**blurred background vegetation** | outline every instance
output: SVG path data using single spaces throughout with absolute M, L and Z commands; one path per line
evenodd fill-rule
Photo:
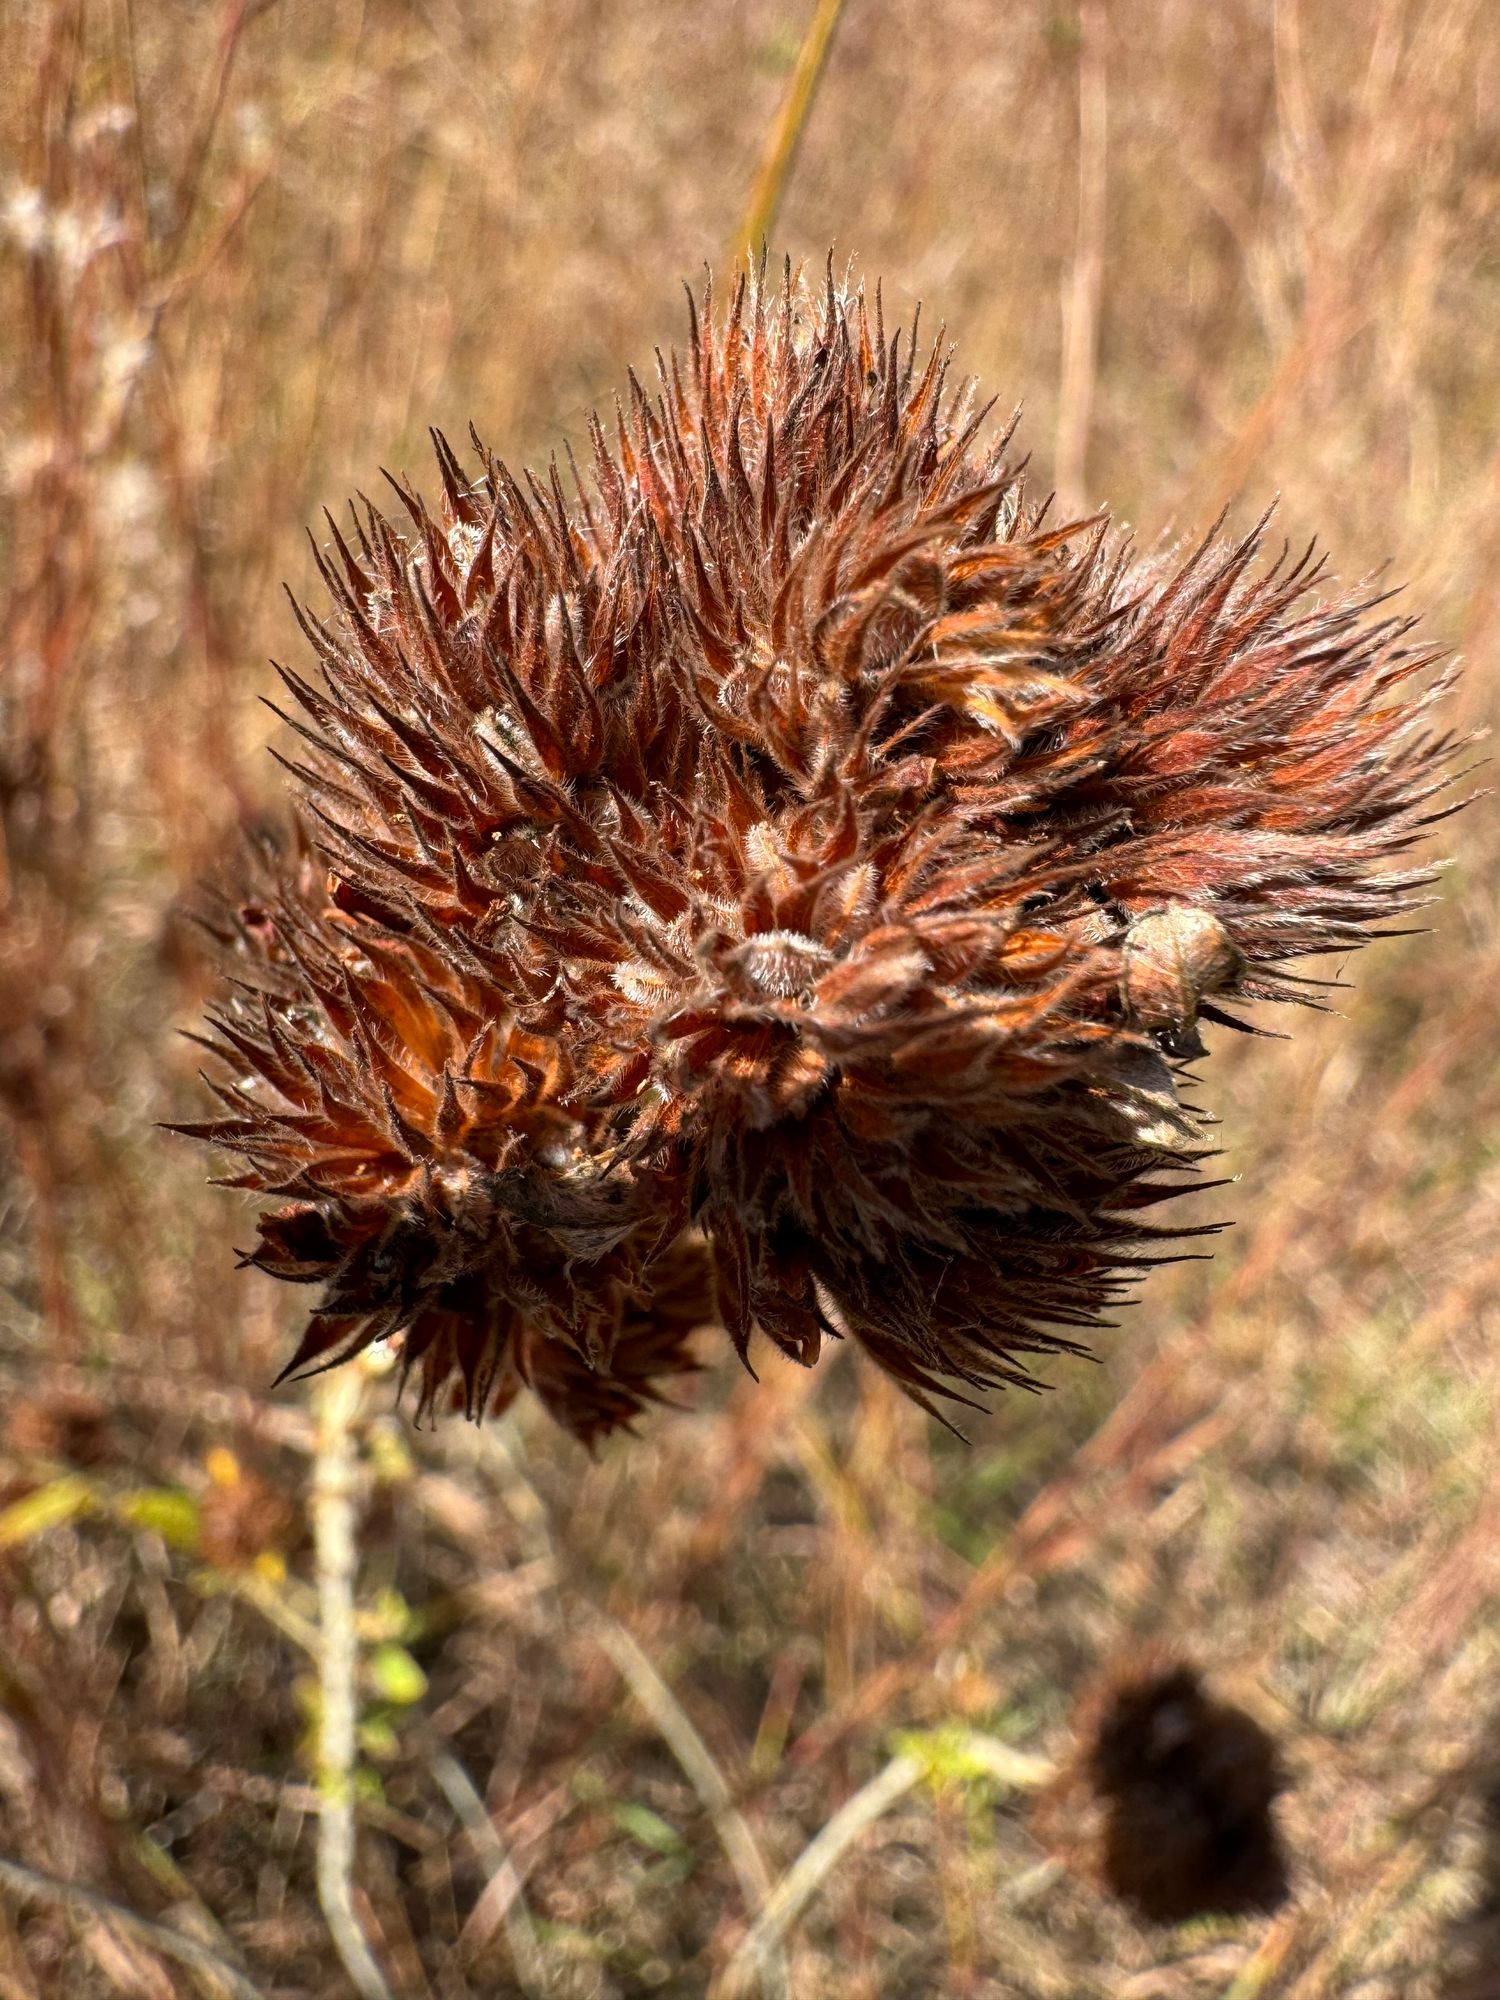
M 758 1390 L 719 1357 L 698 1402 L 588 1459 L 529 1410 L 491 1430 L 413 1434 L 376 1380 L 356 1410 L 358 1837 L 342 1912 L 368 1944 L 365 1965 L 318 1886 L 320 1581 L 309 1526 L 318 1441 L 304 1389 L 267 1394 L 302 1300 L 231 1264 L 250 1223 L 154 1121 L 195 1113 L 193 1025 L 206 983 L 184 914 L 237 835 L 278 809 L 266 656 L 301 657 L 280 582 L 310 588 L 304 527 L 388 467 L 426 480 L 428 424 L 543 460 L 685 323 L 679 281 L 730 266 L 777 142 L 813 0 L 8 0 L 0 38 L 0 1996 L 346 1995 L 769 1995 L 1480 2000 L 1500 1992 L 1497 1657 L 1500 1652 L 1500 1155 L 1494 809 L 1453 822 L 1434 932 L 1372 949 L 1339 1018 L 1298 1019 L 1290 1042 L 1217 1046 L 1207 1073 L 1233 1187 L 1200 1204 L 1237 1222 L 1210 1261 L 1159 1273 L 1092 1365 L 1059 1363 L 1047 1398 L 1005 1397 L 962 1447 L 846 1353 L 806 1376 L 770 1357 Z M 1500 669 L 1500 13 L 1486 0 L 847 1 L 794 150 L 773 173 L 772 253 L 844 260 L 959 341 L 959 364 L 1023 413 L 1037 480 L 1079 507 L 1106 501 L 1147 547 L 1279 499 L 1281 532 L 1326 538 L 1346 580 L 1382 565 L 1469 666 L 1451 719 L 1483 728 Z M 1275 1915 L 1143 1925 L 1037 1824 L 1024 1792 L 1071 1753 L 1074 1698 L 1145 1639 L 1184 1652 L 1277 1739 L 1292 1785 L 1279 1810 L 1293 1895 Z

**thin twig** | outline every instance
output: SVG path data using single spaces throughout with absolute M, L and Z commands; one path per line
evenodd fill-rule
M 193 1939 L 81 1885 L 71 1883 L 8 1857 L 0 1857 L 0 1883 L 23 1901 L 46 1901 L 81 1911 L 134 1933 L 163 1955 L 240 2000 L 266 2000 L 263 1990 L 215 1951 Z
M 902 1797 L 933 1770 L 932 1760 L 912 1750 L 898 1754 L 843 1805 L 815 1836 L 766 1899 L 756 1921 L 727 1964 L 719 1989 L 724 2000 L 736 2000 L 750 1971 L 778 1949 L 786 1933 L 851 1846 Z M 949 1754 L 1011 1789 L 1033 1790 L 1049 1781 L 1056 1773 L 1051 1761 L 1019 1751 L 991 1736 L 965 1732 L 950 1741 Z
M 1079 15 L 1079 201 L 1073 270 L 1064 303 L 1064 346 L 1059 396 L 1055 469 L 1056 486 L 1064 509 L 1072 515 L 1087 508 L 1086 466 L 1097 365 L 1099 310 L 1105 244 L 1107 109 L 1106 11 L 1103 0 L 1082 0 Z
M 735 242 L 730 247 L 731 263 L 742 257 L 755 260 L 773 225 L 824 69 L 844 0 L 818 0 L 802 41 L 783 104 L 767 139 L 751 199 Z
M 483 1911 L 487 1930 L 497 1921 L 503 1923 L 518 1987 L 528 2000 L 547 1992 L 545 1969 L 525 1901 L 522 1881 L 469 1774 L 451 1753 L 441 1749 L 430 1758 L 433 1775 L 466 1832 L 478 1862 L 489 1878 L 470 1923 Z
M 928 1766 L 915 1754 L 901 1753 L 847 1801 L 821 1829 L 770 1894 L 755 1921 L 729 1961 L 719 1987 L 725 2000 L 732 2000 L 743 1991 L 750 1973 L 763 1967 L 769 1955 L 780 1950 L 782 1938 L 845 1852 L 900 1798 L 921 1780 Z
M 214 91 L 177 189 L 177 212 L 168 234 L 169 249 L 175 253 L 185 239 L 202 193 L 206 166 L 228 97 L 230 83 L 246 28 L 275 4 L 275 0 L 234 0 L 228 8 L 220 33 L 218 70 Z
M 738 1881 L 755 1929 L 772 1892 L 770 1874 L 747 1823 L 735 1805 L 723 1775 L 685 1710 L 631 1633 L 610 1616 L 596 1610 L 591 1615 L 601 1643 L 684 1772 L 711 1817 L 717 1835 Z M 763 1993 L 783 1995 L 789 1990 L 787 1968 L 774 1937 L 767 1948 L 757 1954 L 756 1965 Z
M 1021 1751 L 998 1738 L 979 1732 L 963 1732 L 954 1740 L 953 1753 L 975 1769 L 980 1770 L 1007 1789 L 1027 1791 L 1039 1789 L 1056 1777 L 1057 1769 L 1052 1760 L 1032 1753 Z
M 753 1923 L 771 1891 L 771 1876 L 747 1821 L 735 1805 L 728 1784 L 708 1748 L 683 1707 L 635 1638 L 616 1620 L 586 1602 L 575 1580 L 572 1589 L 558 1599 L 564 1616 L 582 1611 L 619 1673 L 677 1761 L 709 1815 L 716 1834 L 738 1882 Z M 526 1475 L 510 1445 L 510 1435 L 498 1427 L 486 1436 L 490 1459 L 499 1477 L 503 1499 L 525 1541 L 529 1558 L 545 1562 L 560 1585 L 564 1572 L 564 1556 L 550 1530 L 545 1504 Z M 779 1950 L 772 1950 L 761 1965 L 762 1991 L 774 1997 L 790 1992 L 788 1972 Z
M 356 1754 L 358 1644 L 355 1617 L 355 1587 L 357 1567 L 355 1422 L 364 1385 L 364 1370 L 356 1362 L 320 1376 L 315 1390 L 316 1444 L 312 1477 L 312 1506 L 320 1613 L 318 1787 L 324 1804 L 317 1823 L 317 1878 L 319 1898 L 335 1946 L 349 1976 L 365 2000 L 392 2000 L 391 1992 L 360 1927 L 353 1901 L 356 1832 L 354 1777 Z

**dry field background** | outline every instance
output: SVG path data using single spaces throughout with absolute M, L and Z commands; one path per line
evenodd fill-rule
M 1047 1398 L 1004 1398 L 963 1448 L 843 1352 L 808 1377 L 771 1357 L 758 1390 L 720 1356 L 690 1414 L 663 1414 L 592 1462 L 530 1409 L 488 1430 L 411 1431 L 381 1380 L 357 1383 L 358 1837 L 345 1908 L 315 1859 L 338 1776 L 320 1765 L 314 1415 L 305 1389 L 267 1394 L 301 1300 L 231 1265 L 248 1220 L 155 1120 L 196 1114 L 192 1025 L 206 986 L 183 914 L 240 826 L 276 809 L 266 655 L 299 658 L 280 582 L 311 588 L 303 525 L 390 466 L 426 480 L 428 424 L 541 459 L 684 323 L 679 283 L 734 247 L 810 16 L 805 0 L 327 0 L 9 0 L 0 19 L 0 603 L 0 1996 L 350 1995 L 362 1935 L 392 1996 L 1016 1996 L 1016 2000 L 1477 2000 L 1500 1992 L 1500 1596 L 1500 1076 L 1495 1053 L 1497 815 L 1482 801 L 1454 823 L 1434 930 L 1366 953 L 1338 1018 L 1300 1017 L 1289 1041 L 1216 1046 L 1207 1073 L 1233 1187 L 1203 1201 L 1236 1222 L 1211 1259 L 1158 1273 L 1093 1365 L 1058 1362 Z M 1345 578 L 1385 563 L 1468 667 L 1452 719 L 1482 729 L 1500 686 L 1500 12 L 1487 0 L 1084 0 L 848 0 L 774 223 L 774 247 L 855 257 L 895 305 L 946 316 L 964 366 L 1024 411 L 1039 478 L 1131 522 L 1146 545 L 1278 495 L 1285 534 L 1325 537 Z M 1143 1639 L 1184 1649 L 1275 1735 L 1293 1784 L 1279 1811 L 1294 1893 L 1277 1915 L 1147 1927 L 1041 1845 L 1025 1791 L 1068 1747 L 1074 1697 Z

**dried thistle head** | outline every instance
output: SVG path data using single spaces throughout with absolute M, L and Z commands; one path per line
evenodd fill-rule
M 318 557 L 332 613 L 300 616 L 322 679 L 287 671 L 299 828 L 283 852 L 263 849 L 218 928 L 234 974 L 213 1025 L 221 1116 L 189 1130 L 244 1161 L 232 1184 L 274 1198 L 249 1262 L 319 1292 L 292 1369 L 320 1367 L 397 1334 L 429 1408 L 454 1386 L 474 1414 L 528 1385 L 588 1440 L 625 1421 L 689 1367 L 692 1329 L 719 1323 L 744 1358 L 756 1333 L 805 1364 L 831 1334 L 851 1336 L 920 1401 L 1031 1380 L 1026 1363 L 1096 1327 L 1168 1233 L 1148 1220 L 1202 1149 L 1176 1087 L 1200 1019 L 1235 1024 L 1234 1001 L 1299 998 L 1296 960 L 1358 943 L 1422 886 L 1401 857 L 1433 815 L 1448 745 L 1423 733 L 1425 654 L 1375 598 L 1322 600 L 1311 561 L 1256 566 L 1262 536 L 1207 541 L 1182 563 L 1139 563 L 1101 520 L 1049 526 L 967 386 L 950 391 L 946 346 L 884 329 L 879 302 L 788 276 L 779 296 L 743 279 L 722 314 L 707 295 L 650 393 L 633 376 L 611 440 L 595 418 L 590 468 L 518 477 L 480 448 L 473 477 L 439 437 L 437 511 L 402 484 L 403 528 L 367 505 Z

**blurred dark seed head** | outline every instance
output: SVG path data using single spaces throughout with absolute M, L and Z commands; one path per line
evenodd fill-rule
M 1198 1916 L 1264 1913 L 1278 1909 L 1289 1894 L 1288 1869 L 1272 1808 L 1287 1784 L 1273 1739 L 1246 1711 L 1211 1697 L 1197 1668 L 1167 1653 L 1150 1653 L 1119 1664 L 1082 1695 L 1074 1716 L 1076 1750 L 1040 1811 L 1041 1835 L 1142 1919 L 1170 1924 Z
M 52 1386 L 13 1404 L 6 1418 L 6 1439 L 11 1452 L 20 1457 L 32 1457 L 86 1470 L 110 1464 L 121 1455 L 119 1443 L 112 1431 L 109 1412 L 103 1401 L 90 1393 Z
M 437 507 L 399 484 L 400 527 L 366 503 L 318 554 L 330 615 L 299 614 L 321 679 L 285 670 L 297 826 L 281 846 L 262 838 L 215 926 L 230 971 L 212 1027 L 220 1116 L 186 1130 L 244 1162 L 231 1185 L 273 1198 L 248 1262 L 318 1292 L 292 1371 L 320 1367 L 397 1336 L 429 1410 L 453 1395 L 474 1415 L 531 1385 L 565 1425 L 590 1441 L 629 1420 L 689 1368 L 692 1330 L 722 1324 L 743 1358 L 756 1334 L 808 1365 L 829 1336 L 849 1335 L 919 1401 L 1032 1382 L 1028 1364 L 1100 1326 L 1172 1233 L 1148 1220 L 1203 1152 L 1176 1065 L 1200 1049 L 1199 1022 L 1239 1025 L 1234 1003 L 1307 998 L 1295 961 L 1358 944 L 1424 887 L 1402 857 L 1435 816 L 1450 744 L 1424 732 L 1426 652 L 1377 598 L 1323 597 L 1312 557 L 1260 561 L 1262 532 L 1145 563 L 1101 520 L 1050 524 L 938 341 L 884 328 L 879 301 L 788 277 L 778 296 L 753 279 L 690 308 L 689 337 L 592 437 L 590 466 L 515 474 L 481 449 L 470 473 L 439 436 Z

